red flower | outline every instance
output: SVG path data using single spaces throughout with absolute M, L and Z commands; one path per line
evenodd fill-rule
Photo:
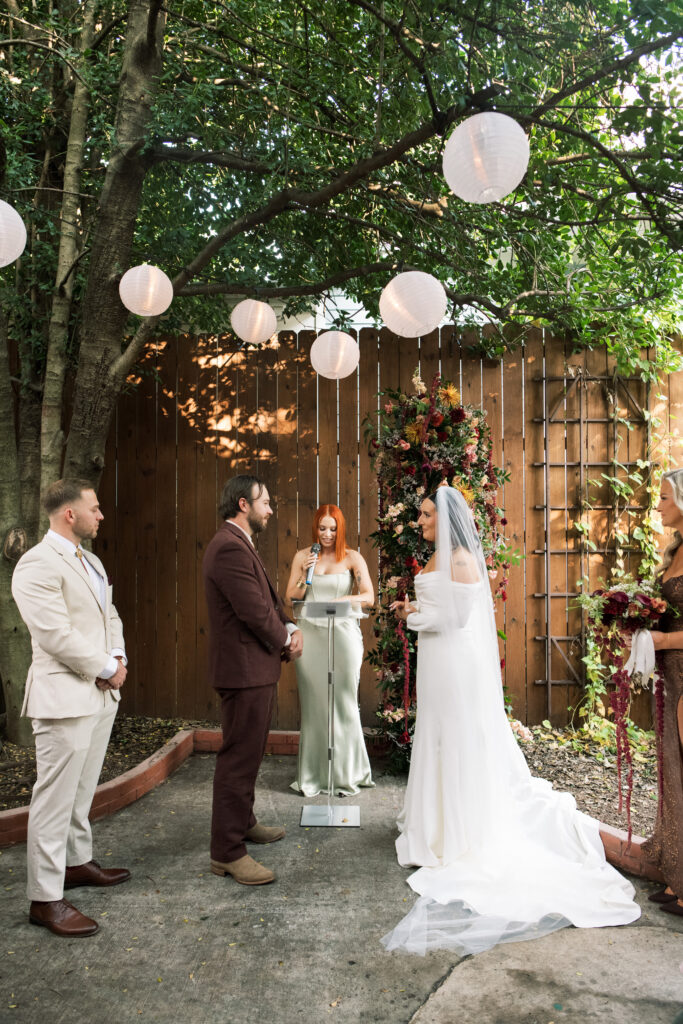
M 443 422 L 444 418 L 443 414 L 439 412 L 434 412 L 431 418 L 431 424 L 435 427 L 437 427 Z
M 501 670 L 504 668 L 506 663 L 505 658 L 502 658 L 500 661 L 500 666 Z
M 505 517 L 501 518 L 500 523 L 502 526 L 506 526 L 508 522 L 508 521 Z
M 460 406 L 450 411 L 450 417 L 451 423 L 456 424 L 463 422 L 466 418 L 466 414 L 464 409 Z
M 448 437 L 448 435 L 446 431 L 437 431 L 437 440 L 441 442 L 446 441 Z

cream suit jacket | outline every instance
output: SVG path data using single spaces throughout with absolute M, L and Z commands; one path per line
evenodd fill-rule
M 67 550 L 55 540 L 47 536 L 20 559 L 13 574 L 12 592 L 21 615 L 31 634 L 33 658 L 28 674 L 22 714 L 32 718 L 64 718 L 95 714 L 111 699 L 120 700 L 119 691 L 100 691 L 94 681 L 106 665 L 113 648 L 124 650 L 122 623 L 112 602 L 112 587 L 106 586 L 106 608 L 101 607 L 94 585 L 76 557 L 70 558 Z M 107 576 L 101 561 L 89 551 L 83 554 L 107 583 Z

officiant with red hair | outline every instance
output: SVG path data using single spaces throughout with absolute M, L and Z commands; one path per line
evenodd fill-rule
M 312 525 L 312 546 L 298 551 L 294 558 L 286 593 L 287 601 L 307 600 L 313 602 L 351 601 L 355 607 L 366 608 L 374 604 L 374 592 L 366 562 L 360 553 L 346 546 L 346 519 L 335 504 L 323 504 L 316 510 Z M 297 775 L 290 787 L 308 797 L 328 792 L 328 619 L 320 619 L 300 618 L 297 623 L 304 634 L 304 653 L 296 663 L 297 679 L 301 711 L 301 723 Z M 333 795 L 349 795 L 358 793 L 360 788 L 373 786 L 358 704 L 358 692 L 363 652 L 363 641 L 358 619 L 350 617 L 336 620 L 334 634 L 335 704 L 334 708 L 335 744 Z M 305 582 L 311 566 L 313 570 L 310 586 Z

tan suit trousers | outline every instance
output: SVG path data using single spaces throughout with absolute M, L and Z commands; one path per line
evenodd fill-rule
M 32 719 L 36 748 L 37 779 L 30 804 L 27 840 L 27 896 L 32 901 L 52 901 L 62 899 L 65 867 L 83 864 L 92 859 L 92 835 L 88 816 L 98 782 L 118 704 L 109 697 L 99 712 L 87 716 L 57 719 Z

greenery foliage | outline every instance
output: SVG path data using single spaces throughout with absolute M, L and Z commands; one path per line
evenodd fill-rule
M 498 487 L 508 478 L 505 472 L 492 464 L 490 431 L 483 411 L 463 404 L 456 386 L 436 375 L 428 389 L 416 370 L 413 380 L 415 394 L 406 394 L 391 389 L 381 392 L 379 423 L 368 420 L 366 433 L 378 485 L 379 504 L 378 529 L 372 536 L 379 549 L 380 603 L 375 626 L 376 645 L 366 656 L 376 671 L 382 696 L 378 714 L 381 730 L 390 741 L 394 762 L 400 766 L 407 763 L 415 715 L 416 640 L 389 610 L 390 603 L 412 592 L 414 577 L 431 553 L 417 525 L 421 502 L 443 482 L 459 489 L 471 508 L 477 524 L 491 578 L 497 580 L 496 595 L 505 601 L 508 566 L 516 556 L 507 546 L 501 531 L 506 522 L 495 500 Z
M 163 11 L 163 38 L 149 119 L 140 138 L 123 139 L 117 117 L 127 65 L 126 30 L 133 7 L 151 18 L 162 16 L 155 0 L 58 5 L 38 0 L 20 18 L 12 5 L 0 17 L 5 27 L 0 82 L 0 122 L 4 163 L 3 196 L 17 207 L 31 228 L 28 252 L 19 267 L 2 271 L 3 301 L 36 383 L 43 374 L 58 244 L 63 230 L 62 194 L 74 88 L 80 80 L 87 88 L 88 115 L 76 225 L 80 253 L 72 274 L 69 349 L 77 357 L 80 304 L 91 270 L 88 245 L 103 202 L 104 171 L 127 147 L 139 157 L 144 183 L 126 264 L 155 261 L 175 279 L 178 296 L 162 326 L 223 331 L 235 296 L 249 294 L 282 299 L 289 312 L 300 311 L 337 284 L 376 314 L 379 291 L 396 266 L 430 270 L 448 286 L 456 321 L 495 324 L 485 344 L 491 353 L 513 344 L 501 325 L 546 323 L 571 332 L 578 345 L 607 344 L 624 368 L 653 373 L 640 351 L 651 345 L 657 367 L 669 372 L 678 362 L 667 336 L 675 324 L 681 281 L 681 86 L 677 63 L 683 20 L 679 2 L 633 3 L 622 0 L 551 0 L 541 5 L 495 0 L 404 4 L 398 0 L 334 2 L 315 9 L 291 0 L 180 0 Z M 449 194 L 439 167 L 442 147 L 451 127 L 470 112 L 491 107 L 517 118 L 531 137 L 531 164 L 523 184 L 501 204 L 467 205 Z M 82 53 L 80 48 L 88 8 L 94 11 L 93 41 Z

